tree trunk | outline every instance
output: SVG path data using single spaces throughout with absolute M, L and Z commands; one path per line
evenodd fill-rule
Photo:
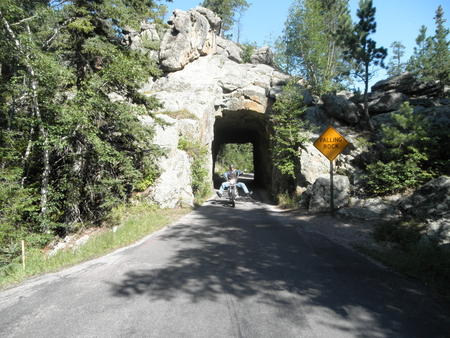
M 46 217 L 48 194 L 48 183 L 51 167 L 50 168 L 48 134 L 43 124 L 40 111 L 37 93 L 37 82 L 35 78 L 35 73 L 31 63 L 29 60 L 30 55 L 25 53 L 19 40 L 10 26 L 7 20 L 3 17 L 3 24 L 11 38 L 14 42 L 17 49 L 23 57 L 27 70 L 28 75 L 30 76 L 31 84 L 31 110 L 39 125 L 39 131 L 43 140 L 43 162 L 44 168 L 42 173 L 41 194 L 41 202 L 40 200 L 41 208 L 40 215 L 43 222 L 43 231 L 48 232 L 48 226 L 46 221 Z M 27 27 L 28 32 L 31 33 L 29 27 Z M 1 11 L 0 15 L 3 16 Z
M 364 114 L 367 125 L 369 127 L 370 131 L 374 131 L 374 127 L 371 121 L 371 120 L 368 107 L 368 93 L 369 75 L 368 77 L 369 71 L 369 65 L 370 64 L 366 63 L 365 68 L 365 75 L 364 82 L 365 86 L 364 93 Z

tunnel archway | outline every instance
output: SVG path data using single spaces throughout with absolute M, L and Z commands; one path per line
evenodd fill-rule
M 254 182 L 259 185 L 266 187 L 270 186 L 271 172 L 270 141 L 268 124 L 268 120 L 265 114 L 252 111 L 245 110 L 243 111 L 223 111 L 221 115 L 216 116 L 214 127 L 214 139 L 212 145 L 213 164 L 215 163 L 220 149 L 223 144 L 232 143 L 252 143 L 253 147 L 254 169 Z

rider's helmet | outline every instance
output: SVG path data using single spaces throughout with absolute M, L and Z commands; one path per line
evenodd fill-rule
M 234 165 L 232 164 L 230 164 L 229 168 L 232 169 L 234 169 Z

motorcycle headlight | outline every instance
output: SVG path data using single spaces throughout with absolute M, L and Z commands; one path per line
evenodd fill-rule
M 235 179 L 231 179 L 230 182 L 230 184 L 234 185 L 236 182 L 236 180 Z

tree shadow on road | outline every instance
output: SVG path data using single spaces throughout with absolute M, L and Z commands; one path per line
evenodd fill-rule
M 262 208 L 260 201 L 253 199 L 254 207 L 229 209 L 217 204 L 207 203 L 158 236 L 158 240 L 173 243 L 173 252 L 167 264 L 156 268 L 129 270 L 120 283 L 111 285 L 114 297 L 129 297 L 144 296 L 152 300 L 170 301 L 182 294 L 195 303 L 205 300 L 215 302 L 225 294 L 239 301 L 252 299 L 267 306 L 283 308 L 282 316 L 298 326 L 309 314 L 317 314 L 319 310 L 328 313 L 329 318 L 335 318 L 335 322 L 329 322 L 323 317 L 323 324 L 356 337 L 410 337 L 417 336 L 440 337 L 450 325 L 448 304 L 442 301 L 437 308 L 436 300 L 422 288 L 403 277 L 372 264 L 365 258 L 328 240 L 319 234 L 301 232 L 298 225 L 272 214 L 269 209 Z

